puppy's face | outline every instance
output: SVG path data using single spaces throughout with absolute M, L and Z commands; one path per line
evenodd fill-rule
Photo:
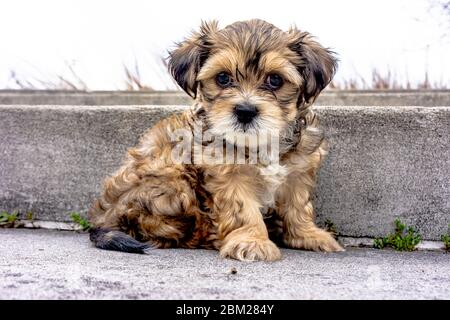
M 243 22 L 237 22 L 223 29 L 219 29 L 216 22 L 204 23 L 199 31 L 183 42 L 170 54 L 169 69 L 180 86 L 200 104 L 205 111 L 209 126 L 213 134 L 233 133 L 252 136 L 266 130 L 274 130 L 283 131 L 295 120 L 301 110 L 312 102 L 333 77 L 337 62 L 330 52 L 311 39 L 310 34 L 293 29 L 285 32 L 262 20 L 251 20 Z

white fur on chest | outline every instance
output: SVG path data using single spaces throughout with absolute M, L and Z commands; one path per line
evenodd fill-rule
M 265 193 L 262 197 L 264 207 L 260 210 L 263 214 L 267 213 L 268 209 L 275 207 L 275 196 L 278 189 L 286 180 L 288 174 L 288 170 L 286 166 L 278 164 L 271 164 L 266 166 L 259 168 L 260 173 L 262 178 L 264 179 L 266 188 Z

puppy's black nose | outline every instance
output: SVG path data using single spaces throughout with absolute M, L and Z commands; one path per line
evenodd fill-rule
M 249 123 L 257 116 L 258 112 L 257 108 L 253 105 L 245 103 L 246 104 L 236 104 L 234 112 L 239 122 L 245 124 Z

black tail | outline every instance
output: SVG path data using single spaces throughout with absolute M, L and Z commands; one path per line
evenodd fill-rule
M 96 247 L 107 250 L 119 251 L 133 253 L 147 253 L 148 249 L 149 250 L 153 248 L 148 245 L 140 242 L 135 239 L 129 235 L 123 232 L 115 230 L 104 228 L 91 228 L 89 232 L 90 234 L 90 239 Z

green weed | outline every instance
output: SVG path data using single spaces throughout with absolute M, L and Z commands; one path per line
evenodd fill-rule
M 450 223 L 448 226 L 448 230 L 447 234 L 445 234 L 441 236 L 441 240 L 443 241 L 445 248 L 446 251 L 450 251 Z
M 85 231 L 89 230 L 91 226 L 90 225 L 87 219 L 84 218 L 79 214 L 75 212 L 74 211 L 71 215 L 71 217 L 72 221 L 79 225 L 82 229 L 84 231 Z
M 335 225 L 331 220 L 327 219 L 324 222 L 325 230 L 326 230 L 332 234 L 334 238 L 336 238 L 338 233 L 337 234 L 337 229 Z
M 17 219 L 18 213 L 16 211 L 11 214 L 5 211 L 1 212 L 0 213 L 0 226 L 5 227 L 14 227 Z
M 411 251 L 415 250 L 416 245 L 421 241 L 421 236 L 413 227 L 406 227 L 399 219 L 395 219 L 395 232 L 383 238 L 378 238 L 374 240 L 374 248 L 382 249 L 389 246 L 398 251 Z

